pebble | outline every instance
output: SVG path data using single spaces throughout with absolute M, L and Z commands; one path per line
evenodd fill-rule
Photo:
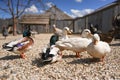
M 34 38 L 35 42 L 32 50 L 29 51 L 24 54 L 27 56 L 27 59 L 22 59 L 18 58 L 10 59 L 18 54 L 16 54 L 6 51 L 1 48 L 0 51 L 0 80 L 120 80 L 120 52 L 120 45 L 116 46 L 113 45 L 116 44 L 120 44 L 120 40 L 114 41 L 112 41 L 113 46 L 111 45 L 112 50 L 111 53 L 107 54 L 105 58 L 105 65 L 103 65 L 97 62 L 95 63 L 90 62 L 87 58 L 92 58 L 85 52 L 86 53 L 82 53 L 82 57 L 81 58 L 77 58 L 75 57 L 75 53 L 71 51 L 63 51 L 64 55 L 62 62 L 58 62 L 51 64 L 42 64 L 40 61 L 40 52 L 43 47 L 44 46 L 48 44 L 50 37 L 53 34 L 39 34 Z M 6 40 L 0 40 L 0 44 L 1 46 L 4 42 L 8 42 L 11 40 L 16 39 L 20 37 L 22 37 L 22 35 L 17 35 L 19 36 L 8 36 Z

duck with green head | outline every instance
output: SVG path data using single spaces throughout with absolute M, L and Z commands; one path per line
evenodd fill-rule
M 11 41 L 7 43 L 5 43 L 2 45 L 3 49 L 7 49 L 5 50 L 13 52 L 21 55 L 19 56 L 24 59 L 25 59 L 25 57 L 24 53 L 29 50 L 32 49 L 33 43 L 34 45 L 34 41 L 31 37 L 30 38 L 31 34 L 29 30 L 25 31 L 23 33 L 23 38 L 18 39 Z

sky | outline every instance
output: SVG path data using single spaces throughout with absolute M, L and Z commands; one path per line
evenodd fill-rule
M 115 1 L 116 0 L 42 0 L 43 5 L 44 3 L 45 8 L 49 8 L 53 5 L 55 5 L 61 10 L 65 13 L 74 18 L 79 17 L 81 17 L 92 12 L 97 9 L 101 7 L 111 3 Z M 32 4 L 27 8 L 25 9 L 25 13 L 28 13 L 39 14 L 43 12 L 45 11 L 43 10 L 45 10 L 43 6 L 41 4 L 41 8 L 40 6 L 37 6 L 37 4 Z M 8 18 L 12 17 L 10 15 L 0 11 L 0 18 Z M 0 4 L 1 6 L 1 2 Z

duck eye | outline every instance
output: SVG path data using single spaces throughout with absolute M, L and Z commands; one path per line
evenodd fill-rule
M 88 33 L 88 31 L 84 31 L 87 33 Z
M 66 28 L 65 30 L 70 30 Z

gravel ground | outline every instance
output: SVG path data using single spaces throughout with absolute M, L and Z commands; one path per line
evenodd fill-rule
M 107 54 L 104 61 L 106 61 L 105 62 L 104 66 L 101 62 L 92 62 L 92 58 L 85 52 L 81 53 L 82 57 L 81 58 L 77 58 L 75 57 L 75 53 L 71 51 L 63 51 L 64 55 L 62 61 L 51 64 L 43 64 L 40 59 L 40 57 L 41 49 L 49 42 L 50 36 L 53 34 L 38 34 L 40 35 L 36 35 L 34 39 L 35 43 L 34 44 L 33 49 L 27 52 L 26 53 L 27 58 L 25 59 L 23 59 L 19 58 L 19 55 L 3 50 L 1 46 L 3 43 L 8 42 L 15 39 L 22 37 L 21 35 L 15 36 L 8 36 L 6 40 L 0 35 L 0 80 L 120 80 L 120 40 L 113 40 L 111 44 L 110 44 L 112 49 L 111 53 Z M 69 36 L 72 37 L 74 36 Z

